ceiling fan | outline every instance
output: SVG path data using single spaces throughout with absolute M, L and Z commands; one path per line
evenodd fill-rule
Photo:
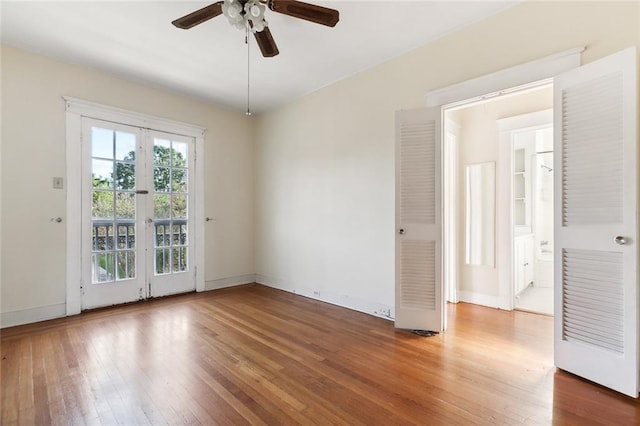
M 263 56 L 272 57 L 279 54 L 278 48 L 268 27 L 267 22 L 264 18 L 264 12 L 266 8 L 276 12 L 330 27 L 334 27 L 339 20 L 339 12 L 336 10 L 312 4 L 290 0 L 226 0 L 217 2 L 172 21 L 173 26 L 183 29 L 188 29 L 222 14 L 228 18 L 231 24 L 241 29 L 248 29 L 253 33 Z

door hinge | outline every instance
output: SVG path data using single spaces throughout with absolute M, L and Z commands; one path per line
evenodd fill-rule
M 148 296 L 150 299 L 151 295 L 151 282 L 149 282 L 148 285 Z

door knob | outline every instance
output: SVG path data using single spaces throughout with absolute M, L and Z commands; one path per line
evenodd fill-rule
M 398 231 L 400 235 L 404 235 L 405 234 L 405 230 L 401 228 L 402 229 L 398 229 L 400 230 Z
M 617 236 L 615 239 L 615 243 L 619 245 L 623 245 L 627 244 L 628 240 L 624 237 L 622 236 Z

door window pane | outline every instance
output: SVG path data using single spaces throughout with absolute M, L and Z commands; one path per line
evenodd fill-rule
M 172 197 L 172 209 L 171 207 L 172 214 L 172 218 L 177 219 L 187 219 L 187 195 L 181 194 L 174 194 L 170 197 Z
M 115 188 L 119 190 L 135 190 L 135 166 L 133 163 L 115 162 Z
M 171 171 L 171 188 L 172 192 L 187 192 L 188 189 L 187 184 L 187 177 L 188 173 L 187 169 L 179 168 L 173 168 Z
M 131 251 L 117 251 L 117 279 L 120 280 L 126 279 L 130 279 L 135 277 L 135 252 Z
M 169 219 L 171 210 L 171 199 L 170 195 L 166 194 L 154 194 L 154 219 Z
M 171 187 L 170 183 L 171 181 L 171 169 L 168 167 L 154 167 L 153 171 L 154 177 L 154 191 L 159 192 L 169 192 Z
M 188 148 L 188 144 L 183 142 L 179 142 L 173 141 L 172 144 L 172 167 L 186 167 L 188 158 L 187 159 Z
M 107 251 L 107 241 L 110 227 L 112 226 L 110 221 L 109 223 L 107 220 L 106 224 L 94 221 L 93 226 L 93 242 L 92 247 L 95 252 L 103 251 Z
M 178 221 L 174 221 L 172 232 L 173 240 L 173 245 L 187 245 L 187 228 L 186 224 L 175 223 L 180 221 Z
M 165 224 L 160 223 L 160 221 L 156 221 L 155 228 L 155 246 L 158 247 L 171 246 L 170 231 L 170 226 L 168 225 L 169 221 L 164 221 L 167 223 Z
M 172 262 L 173 266 L 172 270 L 175 272 L 181 272 L 187 270 L 187 247 L 177 247 L 172 249 L 172 256 L 173 254 Z
M 123 132 L 116 132 L 115 155 L 115 160 L 131 161 L 135 161 L 136 147 L 136 138 L 134 134 Z
M 135 249 L 135 222 L 133 221 L 125 224 L 124 221 L 119 221 L 118 230 L 118 237 L 117 248 L 121 250 L 130 249 Z
M 135 219 L 135 193 L 131 192 L 117 192 L 115 205 L 116 217 L 118 219 Z
M 99 160 L 93 159 L 92 164 L 92 173 L 93 187 L 96 188 L 107 189 L 113 187 L 113 162 L 108 160 Z
M 91 142 L 92 146 L 92 157 L 102 158 L 107 159 L 114 159 L 114 133 L 112 130 L 93 127 L 92 130 L 92 138 Z
M 92 255 L 92 267 L 93 283 L 97 283 L 108 282 L 113 281 L 114 273 L 114 254 L 109 252 L 105 253 L 100 253 Z
M 94 190 L 92 193 L 92 219 L 114 219 L 114 193 L 110 191 L 101 191 Z
M 154 165 L 163 165 L 170 166 L 172 158 L 171 151 L 171 141 L 159 139 L 154 139 L 153 155 Z
M 155 271 L 157 275 L 165 274 L 170 273 L 171 269 L 170 268 L 170 248 L 164 249 L 155 249 L 156 254 L 155 259 Z

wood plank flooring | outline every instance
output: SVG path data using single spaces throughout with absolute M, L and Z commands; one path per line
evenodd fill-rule
M 250 285 L 230 289 L 172 297 L 85 313 L 78 316 L 1 330 L 1 424 L 55 425 L 156 425 L 329 424 L 372 425 L 419 424 L 508 424 L 588 424 L 627 425 L 640 424 L 639 402 L 560 371 L 552 367 L 552 318 L 520 312 L 505 312 L 467 304 L 449 305 L 449 331 L 443 335 L 423 337 L 394 329 L 392 322 L 262 286 Z

